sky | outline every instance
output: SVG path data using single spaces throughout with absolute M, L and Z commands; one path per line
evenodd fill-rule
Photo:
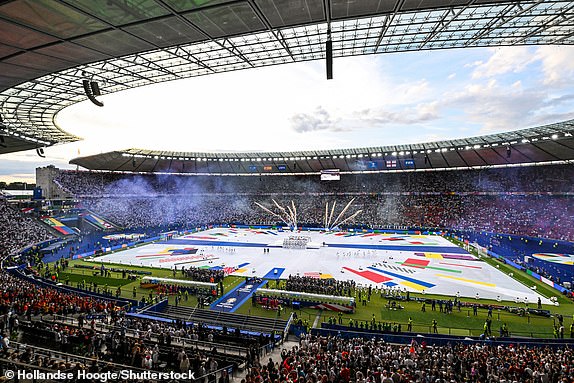
M 31 151 L 0 155 L 0 182 L 34 182 L 36 167 L 52 164 L 60 168 L 76 168 L 67 163 L 71 158 L 130 148 L 200 152 L 287 151 L 352 148 L 414 143 L 473 136 L 536 126 L 574 118 L 574 47 L 560 46 L 475 48 L 376 55 L 334 59 L 334 80 L 326 80 L 324 60 L 229 72 L 164 83 L 98 97 L 106 106 L 100 108 L 87 101 L 66 108 L 57 115 L 56 121 L 59 127 L 84 139 L 78 142 L 46 148 L 44 160 Z

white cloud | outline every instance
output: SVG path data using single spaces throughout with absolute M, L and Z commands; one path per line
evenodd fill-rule
M 437 119 L 439 117 L 438 110 L 438 103 L 436 101 L 428 103 L 423 103 L 410 107 L 401 108 L 396 110 L 376 109 L 375 110 L 367 109 L 360 112 L 357 115 L 359 121 L 368 124 L 376 124 L 372 127 L 388 124 L 414 124 L 420 122 L 428 121 Z
M 530 64 L 537 59 L 532 53 L 530 48 L 525 46 L 520 46 L 516 47 L 509 47 L 489 48 L 488 50 L 492 54 L 486 62 L 478 61 L 471 65 L 474 66 L 474 70 L 472 74 L 472 78 L 475 79 L 492 77 L 508 73 L 516 73 L 523 72 L 529 64 Z
M 442 107 L 447 108 L 461 108 L 466 124 L 477 124 L 482 127 L 480 133 L 498 132 L 519 129 L 529 126 L 533 120 L 539 118 L 540 109 L 545 105 L 547 94 L 543 89 L 524 89 L 515 83 L 512 87 L 503 86 L 492 79 L 483 84 L 475 83 L 467 86 L 461 91 L 445 95 Z
M 464 68 L 471 68 L 485 64 L 484 63 L 484 61 L 480 60 L 478 60 L 476 61 L 464 64 Z
M 574 51 L 571 47 L 555 46 L 541 46 L 536 49 L 535 57 L 542 62 L 542 69 L 544 76 L 544 84 L 549 85 L 563 87 L 572 85 L 574 81 Z
M 422 103 L 411 107 L 397 108 L 392 110 L 380 107 L 374 108 L 369 108 L 350 113 L 338 119 L 333 119 L 327 110 L 321 107 L 310 113 L 299 113 L 292 116 L 291 120 L 293 129 L 298 132 L 325 131 L 340 132 L 357 130 L 361 129 L 365 131 L 376 129 L 386 126 L 400 124 L 398 125 L 414 124 L 434 120 L 439 117 L 437 101 L 429 103 Z
M 546 86 L 563 87 L 572 85 L 574 81 L 574 48 L 567 46 L 561 46 L 554 45 L 548 46 L 530 47 L 526 46 L 491 48 L 487 49 L 491 54 L 487 61 L 475 61 L 467 66 L 474 69 L 472 73 L 472 79 L 488 78 L 511 73 L 523 73 L 529 66 L 540 64 L 542 67 L 541 73 L 536 70 L 531 72 L 537 75 L 541 75 L 542 81 Z
M 297 132 L 305 132 L 323 130 L 331 130 L 335 128 L 336 121 L 333 121 L 331 117 L 327 111 L 323 107 L 319 106 L 316 110 L 311 113 L 298 113 L 294 115 L 290 118 L 293 129 Z

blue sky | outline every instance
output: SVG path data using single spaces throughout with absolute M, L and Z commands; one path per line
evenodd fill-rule
M 35 167 L 53 164 L 62 168 L 73 168 L 67 164 L 70 158 L 132 147 L 148 149 L 185 151 L 283 151 L 361 147 L 423 142 L 519 129 L 574 118 L 574 48 L 556 46 L 528 47 L 478 48 L 391 54 L 334 59 L 334 80 L 326 81 L 323 61 L 308 62 L 211 75 L 141 88 L 101 97 L 105 104 L 102 109 L 86 101 L 65 109 L 56 117 L 60 128 L 85 138 L 80 142 L 46 148 L 47 159 L 41 159 L 33 152 L 4 155 L 0 158 L 0 180 L 9 181 L 21 180 L 33 182 Z

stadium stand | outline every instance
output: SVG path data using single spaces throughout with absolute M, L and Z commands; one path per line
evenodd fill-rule
M 563 382 L 570 381 L 574 378 L 571 364 L 572 350 L 568 348 L 553 349 L 537 347 L 528 348 L 513 345 L 494 347 L 456 343 L 440 347 L 426 347 L 425 343 L 406 345 L 390 345 L 375 339 L 331 337 L 324 337 L 308 335 L 302 337 L 299 345 L 282 352 L 283 361 L 281 367 L 280 374 L 285 374 L 285 378 L 294 381 L 298 379 L 326 382 L 346 381 L 391 383 L 392 382 L 460 382 L 464 381 L 481 382 Z M 259 371 L 263 376 L 263 381 L 268 381 L 273 372 L 268 370 Z
M 56 238 L 56 235 L 51 232 L 46 226 L 42 224 L 33 217 L 22 214 L 9 205 L 6 199 L 0 197 L 0 258 L 14 254 L 26 247 L 45 241 Z
M 328 184 L 310 176 L 292 177 L 271 176 L 259 177 L 199 177 L 140 175 L 62 171 L 56 181 L 66 190 L 81 198 L 84 206 L 125 227 L 133 228 L 172 224 L 201 224 L 237 222 L 247 224 L 275 224 L 266 213 L 255 206 L 254 201 L 271 202 L 271 197 L 280 201 L 294 200 L 300 213 L 299 223 L 320 226 L 325 203 L 334 200 L 344 204 L 355 196 L 354 207 L 363 210 L 359 221 L 367 227 L 425 227 L 476 230 L 567 240 L 574 238 L 574 229 L 569 224 L 572 213 L 571 194 L 574 183 L 574 171 L 571 166 L 553 166 L 437 172 L 346 175 L 340 182 Z
M 255 335 L 233 330 L 215 329 L 198 320 L 196 315 L 191 317 L 196 325 L 190 325 L 181 320 L 143 319 L 125 315 L 124 307 L 116 306 L 114 299 L 87 294 L 77 294 L 57 285 L 37 284 L 25 279 L 20 272 L 1 270 L 0 275 L 0 290 L 3 291 L 0 302 L 0 361 L 4 367 L 28 370 L 77 372 L 81 368 L 93 372 L 120 371 L 125 369 L 186 372 L 193 372 L 201 381 L 209 375 L 226 376 L 229 371 L 235 371 L 239 366 L 252 365 L 267 348 L 261 349 L 262 345 L 267 346 L 271 338 L 260 333 Z M 216 323 L 221 323 L 222 318 L 214 318 Z M 229 324 L 238 324 L 232 320 Z
M 116 311 L 116 305 L 111 301 L 85 296 L 81 296 L 77 294 L 35 284 L 4 271 L 0 273 L 0 285 L 2 286 L 3 294 L 0 303 L 0 312 L 5 314 L 9 312 L 19 315 L 25 315 L 29 317 L 38 315 L 51 314 L 65 314 L 103 312 L 112 312 Z
M 151 175 L 127 173 L 95 172 L 61 170 L 55 181 L 67 191 L 79 197 L 118 196 L 122 195 L 135 196 L 147 196 L 212 193 L 230 193 L 236 191 L 253 194 L 276 193 L 340 193 L 421 192 L 553 192 L 573 192 L 574 169 L 567 165 L 549 165 L 508 168 L 414 172 L 401 172 L 346 174 L 337 182 L 319 182 L 317 175 L 284 177 L 272 175 L 241 177 L 189 176 L 175 174 L 169 175 Z

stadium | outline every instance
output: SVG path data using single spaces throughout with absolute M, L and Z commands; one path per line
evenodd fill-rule
M 101 148 L 100 153 L 68 158 L 70 168 L 62 169 L 48 163 L 37 168 L 34 194 L 18 197 L 0 190 L 0 371 L 4 381 L 136 381 L 281 383 L 308 382 L 574 382 L 574 119 L 450 139 L 443 137 L 422 142 L 327 149 L 272 151 L 188 151 L 129 148 Z M 0 156 L 28 151 L 42 158 L 49 149 L 82 140 L 57 124 L 59 112 L 84 101 L 95 108 L 107 105 L 110 95 L 156 84 L 195 77 L 210 80 L 215 74 L 316 61 L 324 63 L 327 80 L 337 76 L 333 58 L 486 47 L 527 46 L 571 46 L 574 42 L 574 1 L 451 1 L 251 0 L 205 1 L 155 0 L 127 1 L 14 0 L 0 3 Z

